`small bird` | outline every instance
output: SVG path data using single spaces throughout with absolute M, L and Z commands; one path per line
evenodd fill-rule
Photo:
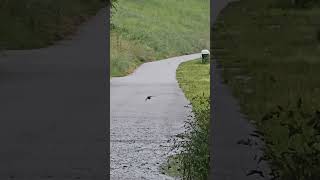
M 146 101 L 152 99 L 150 98 L 155 96 L 153 96 L 147 96 L 145 100 Z

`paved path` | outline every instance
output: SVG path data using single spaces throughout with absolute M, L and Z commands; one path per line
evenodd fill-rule
M 150 180 L 155 179 L 166 179 L 159 174 L 159 166 L 165 161 L 168 154 L 171 143 L 166 142 L 171 138 L 178 133 L 183 132 L 183 128 L 184 122 L 190 114 L 190 109 L 183 107 L 188 103 L 176 80 L 176 69 L 181 62 L 200 58 L 200 54 L 192 54 L 143 64 L 132 74 L 126 77 L 112 78 L 110 83 L 111 113 L 110 131 L 111 147 L 110 161 L 111 165 L 111 179 L 115 180 L 120 179 L 146 179 Z M 145 98 L 151 95 L 156 96 L 145 102 Z
M 107 40 L 106 13 L 103 9 L 98 15 L 82 26 L 79 31 L 71 40 L 60 42 L 56 45 L 47 48 L 32 50 L 6 51 L 7 56 L 0 56 L 0 140 L 1 144 L 0 153 L 0 179 L 4 180 L 10 177 L 15 180 L 69 180 L 73 179 L 96 180 L 103 180 L 108 171 L 106 167 L 107 158 L 106 154 L 107 144 L 105 138 L 107 119 L 107 90 L 105 83 L 107 78 L 105 65 L 107 58 Z
M 244 115 L 240 113 L 240 108 L 236 100 L 233 96 L 229 87 L 222 83 L 221 73 L 221 69 L 212 64 L 213 70 L 211 76 L 211 81 L 214 82 L 212 87 L 214 92 L 213 97 L 213 109 L 212 114 L 213 120 L 211 126 L 212 133 L 211 138 L 212 149 L 211 152 L 211 163 L 212 171 L 210 172 L 211 179 L 226 180 L 256 180 L 267 179 L 267 177 L 263 178 L 258 175 L 246 176 L 251 170 L 261 170 L 265 176 L 268 171 L 268 165 L 264 162 L 258 164 L 254 158 L 256 154 L 258 158 L 262 155 L 260 149 L 262 143 L 260 141 L 258 146 L 253 148 L 237 143 L 241 140 L 246 140 L 255 129 L 249 122 Z M 214 0 L 211 5 L 211 9 L 214 15 L 211 22 L 214 23 L 216 18 L 223 8 L 227 6 L 227 4 L 234 0 Z M 216 63 L 217 60 L 211 61 Z M 214 54 L 214 50 L 210 53 Z

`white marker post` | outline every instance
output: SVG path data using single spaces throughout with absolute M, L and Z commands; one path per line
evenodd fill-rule
M 201 51 L 202 59 L 202 63 L 206 63 L 207 61 L 208 59 L 209 61 L 209 57 L 210 53 L 209 50 L 205 49 Z

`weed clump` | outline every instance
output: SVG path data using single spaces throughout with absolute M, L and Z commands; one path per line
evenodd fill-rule
M 273 166 L 272 172 L 274 179 L 295 180 L 302 180 L 319 179 L 320 177 L 320 111 L 316 110 L 315 112 L 307 112 L 303 107 L 302 100 L 299 99 L 296 106 L 285 108 L 278 106 L 275 110 L 268 113 L 261 119 L 267 124 L 272 124 L 272 126 L 279 129 L 279 135 L 275 136 L 271 139 L 266 138 L 266 147 L 265 158 L 269 160 Z M 268 133 L 267 128 L 264 132 Z
M 209 145 L 210 111 L 210 100 L 206 97 L 202 96 L 198 96 L 193 99 L 200 105 L 193 109 L 193 115 L 186 121 L 185 128 L 186 128 L 185 132 L 179 135 L 175 141 L 175 145 L 173 149 L 181 150 L 177 157 L 179 162 L 181 178 L 187 180 L 191 180 L 195 179 L 202 180 L 206 180 L 208 176 L 209 169 L 210 155 L 209 148 L 208 143 Z

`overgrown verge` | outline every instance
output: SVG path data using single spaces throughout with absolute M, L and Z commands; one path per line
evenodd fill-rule
M 88 1 L 82 0 L 0 0 L 0 20 L 1 24 L 0 33 L 0 45 L 1 49 L 24 49 L 39 48 L 50 45 L 56 41 L 64 38 L 74 32 L 79 24 L 84 21 L 90 16 L 94 15 L 99 9 L 106 5 L 100 0 L 92 0 Z
M 271 139 L 266 135 L 266 150 L 265 159 L 270 161 L 273 166 L 272 170 L 272 174 L 275 179 L 296 180 L 310 180 L 319 179 L 320 167 L 320 111 L 309 112 L 309 110 L 305 109 L 306 105 L 299 99 L 296 106 L 288 107 L 286 108 L 279 106 L 269 113 L 265 115 L 262 121 L 269 127 L 276 127 L 278 130 L 272 130 L 272 133 L 277 133 L 277 139 Z M 270 134 L 270 129 L 264 129 L 265 134 Z
M 183 133 L 178 135 L 173 149 L 179 152 L 176 156 L 171 157 L 164 168 L 165 172 L 172 176 L 179 176 L 183 179 L 194 179 L 203 180 L 207 179 L 209 170 L 209 145 L 208 147 L 209 139 L 210 117 L 210 74 L 209 76 L 210 66 L 209 64 L 202 64 L 200 60 L 195 60 L 193 61 L 187 62 L 180 65 L 177 71 L 177 79 L 182 89 L 186 96 L 190 101 L 193 113 L 187 120 L 185 125 L 186 131 Z
M 266 143 L 265 158 L 269 160 L 272 166 L 274 178 L 284 180 L 299 180 L 320 179 L 319 152 L 319 120 L 318 111 L 320 107 L 320 91 L 319 87 L 320 81 L 320 52 L 319 29 L 320 9 L 315 0 L 307 6 L 291 6 L 289 1 L 262 0 L 258 2 L 253 0 L 242 0 L 230 4 L 220 15 L 212 31 L 214 41 L 212 50 L 214 59 L 217 59 L 217 65 L 223 69 L 223 76 L 225 83 L 229 85 L 240 102 L 241 109 L 256 126 Z
M 111 76 L 121 76 L 126 75 L 142 63 L 149 61 L 198 52 L 202 49 L 209 48 L 210 17 L 209 0 L 186 0 L 182 1 L 170 0 L 163 1 L 155 0 L 118 0 L 116 7 L 116 11 L 113 10 L 112 20 L 111 53 Z

